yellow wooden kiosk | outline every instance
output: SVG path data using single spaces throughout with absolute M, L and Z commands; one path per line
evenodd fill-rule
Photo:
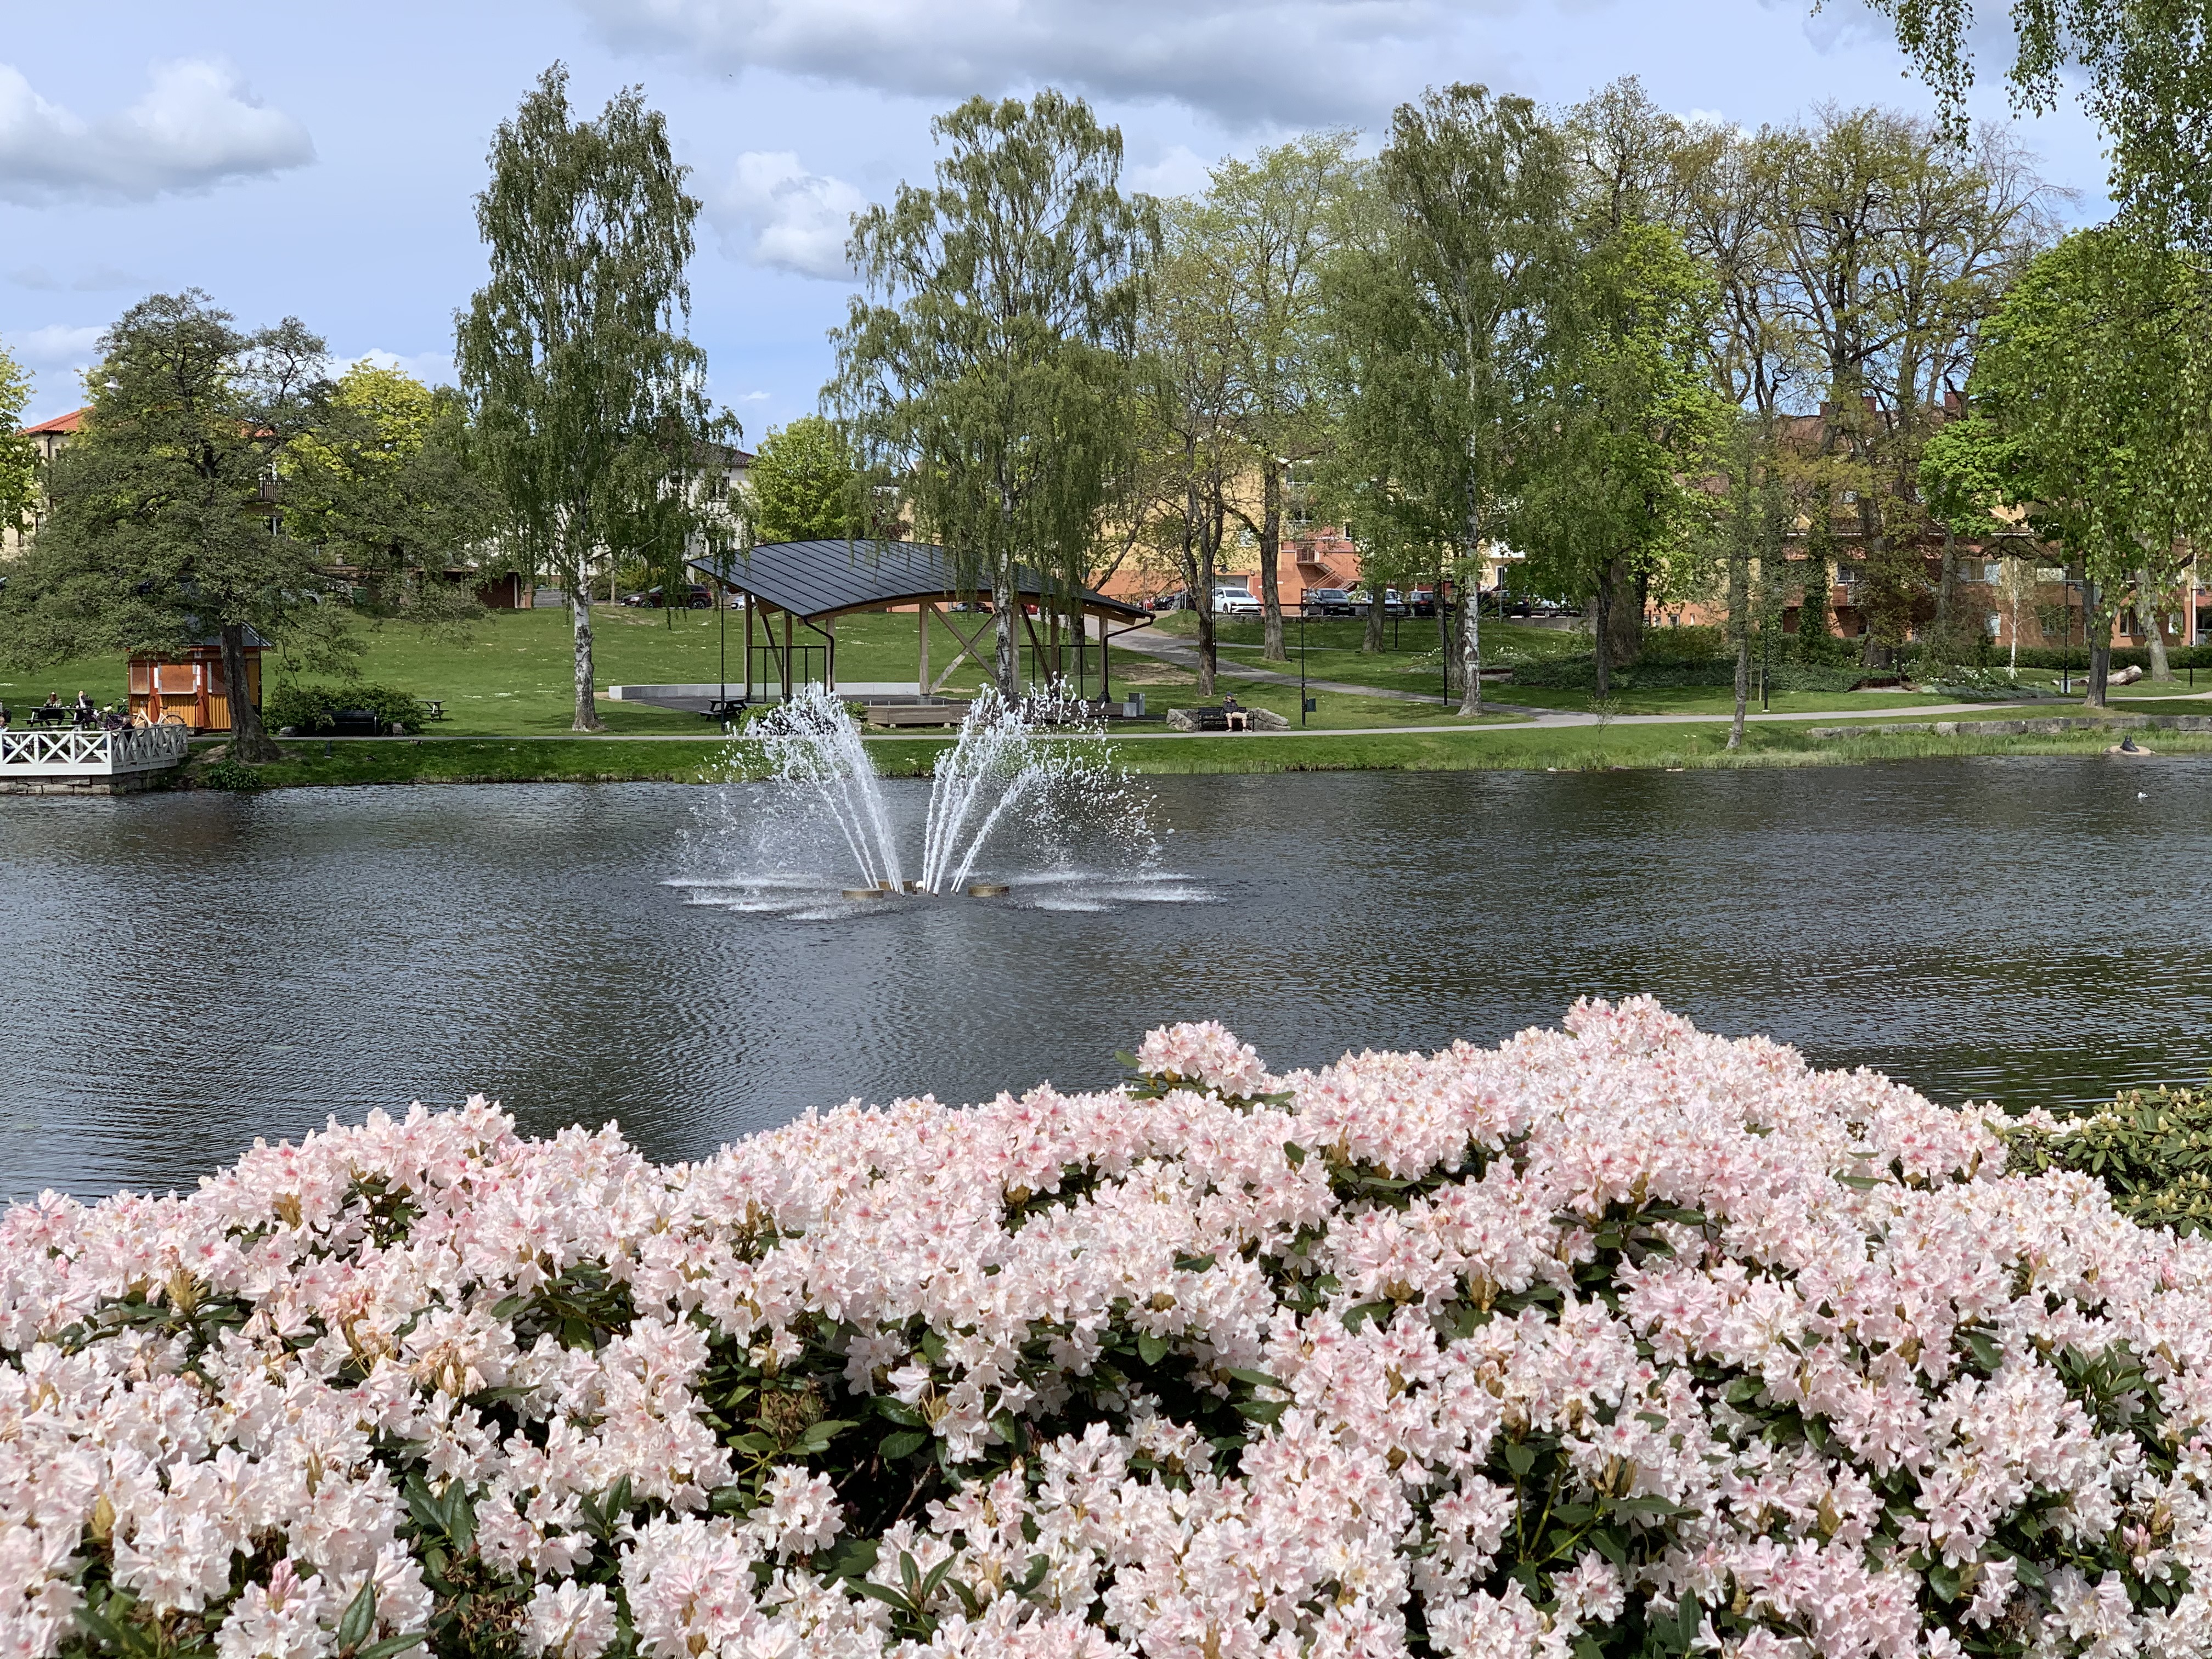
M 129 710 L 154 725 L 182 725 L 196 732 L 226 732 L 231 728 L 230 689 L 226 683 L 220 637 L 209 635 L 175 653 L 132 655 L 128 665 Z M 246 695 L 256 709 L 261 706 L 261 655 L 268 642 L 255 629 L 247 627 L 244 648 Z

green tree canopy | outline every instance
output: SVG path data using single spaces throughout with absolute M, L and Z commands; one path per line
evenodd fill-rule
M 2022 509 L 2031 527 L 2082 567 L 2092 652 L 2089 698 L 2103 702 L 2112 623 L 2126 586 L 2136 583 L 2147 606 L 2174 562 L 2181 537 L 2203 532 L 2212 475 L 2197 399 L 2186 395 L 2201 349 L 2193 331 L 2201 310 L 2200 279 L 2176 256 L 2119 228 L 2078 232 L 2036 260 L 1987 325 L 1970 387 L 1978 415 L 1986 422 L 1939 452 L 1939 485 L 1962 496 Z
M 859 475 L 845 439 L 835 423 L 822 416 L 806 416 L 767 433 L 747 473 L 747 487 L 755 539 L 761 542 L 842 538 L 866 532 L 861 513 L 863 496 Z
M 0 343 L 0 528 L 23 528 L 37 501 L 37 452 L 32 440 L 17 430 L 32 392 L 31 379 L 3 343 Z
M 1393 542 L 1448 525 L 1463 594 L 1475 584 L 1486 540 L 1502 538 L 1504 509 L 1514 489 L 1510 470 L 1529 455 L 1534 436 L 1522 422 L 1542 356 L 1548 305 L 1568 266 L 1569 164 L 1562 133 L 1530 100 L 1456 84 L 1399 107 L 1378 166 L 1383 217 L 1373 239 L 1335 273 L 1334 354 L 1340 386 L 1389 386 L 1384 398 L 1360 391 L 1364 410 L 1348 430 L 1359 447 L 1338 464 L 1340 476 L 1375 483 L 1377 498 L 1393 504 Z M 1480 697 L 1478 606 L 1463 603 L 1461 648 L 1447 654 L 1464 690 L 1463 712 L 1479 712 Z
M 331 390 L 328 425 L 293 445 L 283 462 L 286 526 L 292 536 L 317 546 L 331 563 L 345 570 L 372 595 L 373 608 L 406 611 L 423 621 L 459 621 L 477 609 L 470 584 L 447 581 L 441 573 L 469 557 L 492 527 L 492 500 L 471 453 L 466 406 L 456 392 L 429 387 L 398 369 L 363 362 L 350 367 Z
M 2051 109 L 2069 81 L 2079 86 L 2082 106 L 2106 131 L 2113 197 L 2154 236 L 2212 248 L 2212 8 L 2199 0 L 2010 0 L 2008 12 L 2014 55 L 2005 76 L 2014 106 L 2039 113 Z M 1974 79 L 1975 0 L 1868 0 L 1893 23 L 1900 45 L 1942 100 L 1947 120 L 1955 135 L 1966 131 L 1966 98 Z
M 1716 461 L 1729 427 L 1726 406 L 1713 386 L 1706 352 L 1717 290 L 1708 271 L 1686 252 L 1677 234 L 1662 226 L 1627 222 L 1603 235 L 1582 260 L 1552 334 L 1542 432 L 1513 520 L 1516 542 L 1528 554 L 1530 578 L 1543 590 L 1567 595 L 1596 594 L 1596 685 L 1601 696 L 1609 690 L 1609 608 L 1637 599 L 1645 583 L 1663 588 L 1679 581 L 1696 545 L 1707 498 L 1685 483 Z
M 52 511 L 15 570 L 0 607 L 0 644 L 12 659 L 34 664 L 95 653 L 172 652 L 214 635 L 221 643 L 237 758 L 253 762 L 277 757 L 246 690 L 244 651 L 249 627 L 283 643 L 289 654 L 326 661 L 351 645 L 341 606 L 319 603 L 328 587 L 313 549 L 283 532 L 275 479 L 289 452 L 331 425 L 323 343 L 294 319 L 247 335 L 198 289 L 140 301 L 103 336 L 85 426 L 52 462 L 47 483 Z
M 849 251 L 866 285 L 836 337 L 839 373 L 826 392 L 854 441 L 867 481 L 901 490 L 921 531 L 946 547 L 962 580 L 989 586 L 996 623 L 995 679 L 1005 696 L 1017 689 L 1015 565 L 1028 562 L 1071 593 L 1080 585 L 1103 517 L 1119 498 L 1133 456 L 1133 349 L 1143 266 L 1159 240 L 1157 213 L 1150 199 L 1121 193 L 1121 132 L 1099 124 L 1087 104 L 1048 88 L 1027 100 L 971 99 L 932 125 L 945 149 L 933 188 L 901 184 L 894 201 L 857 217 Z
M 477 201 L 478 228 L 489 252 L 490 276 L 457 320 L 457 364 L 513 560 L 529 574 L 550 568 L 568 593 L 572 611 L 575 730 L 597 730 L 589 586 L 596 566 L 639 556 L 667 580 L 680 580 L 684 544 L 700 526 L 697 477 L 712 441 L 735 427 L 711 412 L 705 394 L 705 356 L 689 338 L 688 267 L 699 203 L 684 189 L 686 169 L 674 162 L 664 121 L 634 87 L 617 94 L 596 120 L 571 120 L 565 67 L 556 63 L 496 134 L 490 154 L 491 179 Z

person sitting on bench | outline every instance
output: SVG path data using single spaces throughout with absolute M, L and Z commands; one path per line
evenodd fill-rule
M 1239 732 L 1249 730 L 1249 720 L 1247 713 L 1240 705 L 1233 693 L 1224 693 L 1223 708 L 1228 731 Z

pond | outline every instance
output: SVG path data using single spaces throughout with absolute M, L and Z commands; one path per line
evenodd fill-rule
M 2014 758 L 1809 769 L 1597 774 L 1322 775 L 1140 780 L 1162 849 L 1153 870 L 1048 881 L 1015 867 L 1009 896 L 739 906 L 711 884 L 756 854 L 743 836 L 765 786 L 434 787 L 67 801 L 0 798 L 0 1198 L 191 1184 L 252 1140 L 481 1091 L 504 1101 L 528 1133 L 615 1120 L 655 1158 L 690 1158 L 811 1107 L 926 1091 L 963 1101 L 1048 1079 L 1066 1087 L 1104 1084 L 1146 1027 L 1181 1018 L 1218 1017 L 1282 1069 L 1363 1047 L 1431 1047 L 1555 1022 L 1577 996 L 1651 992 L 1709 1029 L 1790 1040 L 1820 1064 L 1875 1066 L 1944 1100 L 2080 1103 L 2136 1082 L 2202 1079 L 2212 1060 L 2212 759 Z M 927 786 L 887 785 L 894 811 L 916 817 Z

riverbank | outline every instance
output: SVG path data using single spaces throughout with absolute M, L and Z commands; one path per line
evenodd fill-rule
M 1598 770 L 1823 766 L 1878 761 L 1996 756 L 2100 754 L 2129 732 L 2158 755 L 2212 753 L 2212 732 L 2156 729 L 2140 718 L 2117 712 L 2107 719 L 2058 730 L 2020 731 L 2020 720 L 1909 721 L 1837 729 L 1780 720 L 1747 724 L 1742 750 L 1726 750 L 1727 722 L 1622 722 L 1339 733 L 1116 735 L 1101 740 L 1131 775 L 1187 775 L 1334 771 Z M 264 787 L 310 787 L 373 784 L 586 781 L 718 782 L 758 775 L 758 749 L 739 739 L 615 737 L 356 739 L 285 745 L 285 759 L 252 770 Z M 866 748 L 884 777 L 928 776 L 949 737 L 871 737 Z M 202 787 L 220 744 L 202 745 L 173 787 Z

